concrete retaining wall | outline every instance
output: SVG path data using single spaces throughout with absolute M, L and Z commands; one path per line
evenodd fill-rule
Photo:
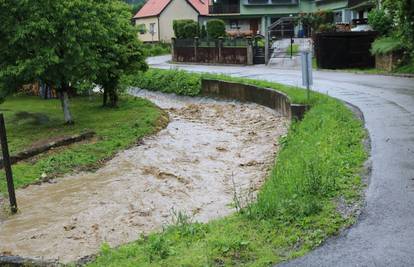
M 271 108 L 279 112 L 284 116 L 293 119 L 301 120 L 308 108 L 306 105 L 295 104 L 291 104 L 289 97 L 285 94 L 276 90 L 267 88 L 257 87 L 257 86 L 240 83 L 208 79 L 202 79 L 202 86 L 201 95 L 211 97 L 216 97 L 224 99 L 235 100 L 243 102 L 251 102 Z

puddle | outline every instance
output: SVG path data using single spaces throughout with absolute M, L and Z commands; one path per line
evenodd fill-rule
M 181 97 L 140 90 L 136 90 L 132 94 L 149 99 L 169 112 L 171 121 L 167 128 L 155 135 L 144 139 L 141 145 L 121 152 L 96 173 L 81 173 L 68 175 L 51 183 L 30 186 L 17 191 L 20 214 L 7 218 L 0 216 L 0 254 L 13 255 L 49 260 L 57 260 L 66 263 L 97 252 L 104 241 L 111 246 L 117 246 L 137 239 L 142 234 L 161 229 L 163 225 L 171 222 L 172 210 L 184 212 L 192 216 L 194 220 L 203 222 L 230 214 L 235 211 L 231 206 L 235 189 L 243 196 L 258 190 L 272 165 L 278 149 L 277 142 L 279 137 L 287 132 L 288 120 L 269 109 L 253 104 L 245 104 L 217 101 L 209 99 Z

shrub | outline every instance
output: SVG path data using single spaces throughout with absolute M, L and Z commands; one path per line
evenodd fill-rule
M 155 91 L 160 91 L 166 93 L 174 93 L 180 95 L 184 95 L 195 96 L 199 94 L 201 89 L 201 75 L 189 73 L 184 71 L 176 70 L 163 70 L 151 69 L 146 72 L 136 76 L 132 78 L 132 85 L 137 87 Z
M 213 19 L 207 22 L 207 33 L 209 38 L 211 38 L 216 39 L 220 37 L 224 37 L 226 35 L 225 24 L 223 20 L 217 19 Z
M 184 32 L 183 36 L 185 37 L 183 38 L 193 38 L 197 36 L 198 36 L 198 23 L 194 21 L 195 22 L 192 22 L 185 24 L 183 28 Z
M 295 56 L 299 53 L 300 47 L 298 44 L 294 44 L 291 46 L 287 47 L 286 52 L 286 54 L 290 55 L 291 53 L 294 57 Z
M 176 38 L 181 39 L 186 38 L 185 26 L 188 24 L 195 23 L 197 23 L 193 20 L 188 19 L 185 19 L 181 20 L 174 20 L 173 23 L 173 27 L 174 33 Z
M 329 23 L 325 24 L 323 24 L 319 25 L 319 26 L 317 30 L 319 32 L 333 32 L 337 29 L 336 28 L 335 24 Z
M 404 45 L 400 39 L 393 37 L 382 37 L 384 38 L 380 38 L 376 39 L 372 45 L 371 53 L 374 55 L 379 55 L 391 53 L 400 51 L 404 49 Z
M 170 44 L 166 43 L 159 43 L 155 44 L 144 44 L 142 45 L 143 49 L 143 52 L 146 57 L 162 55 L 168 54 L 171 52 L 171 48 Z
M 393 20 L 391 16 L 390 16 L 383 10 L 382 10 L 375 9 L 368 13 L 368 21 L 375 31 L 378 31 L 380 35 L 384 36 L 389 34 L 392 31 L 393 27 Z

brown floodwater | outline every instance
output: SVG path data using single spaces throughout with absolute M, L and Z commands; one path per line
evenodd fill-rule
M 49 183 L 34 185 L 17 191 L 19 214 L 11 216 L 0 214 L 0 255 L 15 255 L 46 260 L 58 260 L 64 264 L 98 252 L 101 245 L 105 242 L 112 246 L 116 246 L 138 239 L 140 235 L 161 229 L 165 225 L 170 223 L 175 213 L 182 212 L 192 217 L 194 221 L 204 222 L 227 215 L 234 212 L 234 191 L 242 199 L 250 198 L 259 189 L 274 161 L 278 148 L 278 138 L 287 132 L 289 121 L 270 109 L 253 104 L 234 103 L 202 98 L 179 97 L 141 90 L 132 90 L 132 94 L 149 99 L 162 108 L 167 110 L 171 120 L 168 126 L 155 135 L 143 139 L 140 145 L 119 153 L 103 167 L 94 173 L 86 172 L 70 174 Z

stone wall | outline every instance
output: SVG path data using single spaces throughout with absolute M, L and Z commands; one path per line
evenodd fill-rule
M 400 62 L 402 58 L 400 54 L 394 53 L 388 53 L 390 54 L 380 55 L 376 55 L 376 69 L 387 71 L 389 72 L 394 70 L 398 65 Z
M 242 83 L 230 82 L 208 79 L 202 79 L 202 86 L 201 95 L 211 97 L 233 100 L 237 100 L 243 102 L 251 102 L 271 108 L 277 111 L 288 118 L 301 120 L 308 108 L 306 105 L 292 104 L 288 96 L 283 93 L 273 89 L 259 87 Z

